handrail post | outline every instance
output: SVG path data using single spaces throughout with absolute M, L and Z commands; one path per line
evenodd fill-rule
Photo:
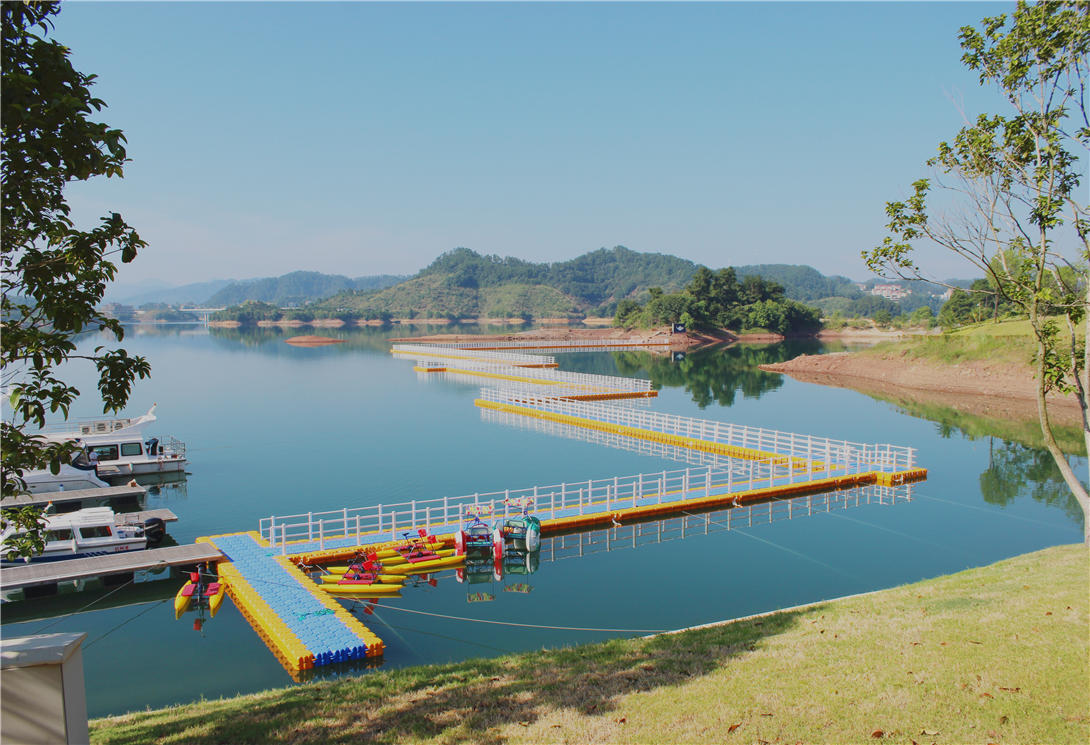
M 287 523 L 281 525 L 281 539 L 282 555 L 286 555 L 287 551 L 286 550 L 287 544 L 286 533 Z

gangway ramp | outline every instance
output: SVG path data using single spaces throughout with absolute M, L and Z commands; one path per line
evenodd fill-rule
M 32 563 L 0 570 L 0 587 L 6 590 L 119 574 L 125 574 L 143 570 L 155 570 L 169 567 L 186 566 L 218 561 L 223 558 L 222 553 L 213 546 L 198 543 L 185 545 L 125 552 L 99 556 L 41 563 Z
M 44 507 L 51 503 L 55 504 L 88 501 L 104 501 L 143 498 L 146 494 L 146 489 L 140 486 L 117 486 L 80 490 L 47 492 L 7 497 L 0 500 L 0 507 L 7 509 L 29 506 L 39 506 Z

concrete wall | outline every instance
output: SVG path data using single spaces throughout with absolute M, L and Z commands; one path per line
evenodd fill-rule
M 0 640 L 0 740 L 6 745 L 29 745 L 66 743 L 70 745 L 89 743 L 81 646 L 86 634 L 51 634 Z

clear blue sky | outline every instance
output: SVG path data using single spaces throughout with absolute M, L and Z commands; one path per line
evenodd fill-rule
M 70 188 L 70 198 L 80 217 L 120 210 L 151 245 L 118 279 L 125 284 L 156 278 L 175 284 L 209 279 L 270 276 L 301 269 L 349 275 L 414 272 L 455 246 L 538 261 L 564 260 L 603 246 L 675 254 L 713 267 L 755 263 L 807 263 L 827 273 L 867 277 L 858 253 L 882 240 L 885 201 L 904 196 L 940 140 L 951 138 L 962 122 L 961 101 L 970 115 L 1001 107 L 961 65 L 957 29 L 1013 8 L 1011 3 L 771 3 L 627 4 L 115 3 L 67 2 L 58 18 L 54 37 L 71 47 L 76 68 L 100 76 L 94 92 L 109 104 L 101 118 L 126 132 L 131 160 L 123 181 L 102 179 Z M 942 276 L 967 276 L 969 268 L 937 254 L 932 266 Z

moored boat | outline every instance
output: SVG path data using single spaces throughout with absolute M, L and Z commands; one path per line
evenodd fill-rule
M 163 521 L 154 517 L 143 525 L 123 523 L 110 507 L 94 507 L 66 513 L 45 515 L 44 531 L 45 545 L 40 553 L 28 559 L 10 556 L 6 549 L 2 557 L 2 566 L 22 565 L 25 561 L 42 562 L 103 555 L 145 549 L 148 543 L 157 544 L 165 534 Z M 22 531 L 11 526 L 2 534 L 4 543 Z
M 92 472 L 101 480 L 111 483 L 123 483 L 138 476 L 170 474 L 183 475 L 187 461 L 185 445 L 172 437 L 145 437 L 144 430 L 157 420 L 154 404 L 146 414 L 138 417 L 69 422 L 41 429 L 41 435 L 53 442 L 74 442 L 80 451 L 71 464 L 73 468 Z

